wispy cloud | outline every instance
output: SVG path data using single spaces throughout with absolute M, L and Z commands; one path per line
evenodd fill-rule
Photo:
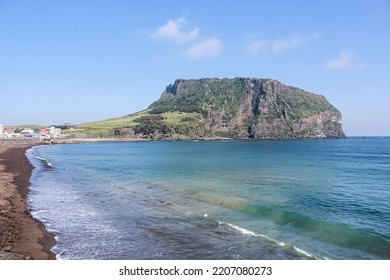
M 180 54 L 188 58 L 195 59 L 199 59 L 205 57 L 211 57 L 216 56 L 222 53 L 223 45 L 222 41 L 217 37 L 212 37 L 207 39 L 197 38 L 200 37 L 200 28 L 196 28 L 188 30 L 184 30 L 186 23 L 186 19 L 183 17 L 176 19 L 170 19 L 163 25 L 157 28 L 151 35 L 155 38 L 161 38 L 168 39 L 172 41 L 180 42 L 179 48 L 181 49 Z
M 367 66 L 363 63 L 359 62 L 356 61 L 357 56 L 356 52 L 349 51 L 351 52 L 347 52 L 343 51 L 345 52 L 340 52 L 338 56 L 334 59 L 330 60 L 326 63 L 326 67 L 329 69 L 334 69 L 338 70 L 347 69 L 362 69 L 366 67 Z
M 181 17 L 177 19 L 169 19 L 164 25 L 160 26 L 157 30 L 152 33 L 152 36 L 156 38 L 162 38 L 171 39 L 180 42 L 184 42 L 193 40 L 197 38 L 199 33 L 200 28 L 195 28 L 189 31 L 183 31 L 183 28 L 186 24 L 186 19 L 183 17 Z
M 214 37 L 202 41 L 198 43 L 186 50 L 183 54 L 189 58 L 193 58 L 210 57 L 218 55 L 222 53 L 223 45 L 222 41 L 219 39 L 215 37 Z
M 249 45 L 247 49 L 249 54 L 256 54 L 270 52 L 276 53 L 281 52 L 292 49 L 297 48 L 311 41 L 315 40 L 319 37 L 319 33 L 315 33 L 307 35 L 302 35 L 294 33 L 285 38 L 280 38 L 272 40 L 268 39 L 257 40 L 253 42 Z

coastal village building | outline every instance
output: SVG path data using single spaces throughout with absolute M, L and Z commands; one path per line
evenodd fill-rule
M 62 132 L 61 128 L 57 128 L 53 126 L 49 127 L 51 128 L 45 128 L 48 129 L 48 134 L 53 135 L 58 135 L 62 133 Z
M 4 127 L 3 132 L 5 134 L 14 134 L 15 133 L 15 129 L 11 127 Z
M 34 133 L 34 130 L 30 128 L 23 128 L 19 133 L 23 135 L 30 134 Z
M 4 134 L 4 129 L 3 125 L 0 124 L 0 135 Z
M 0 135 L 2 138 L 6 137 L 4 138 L 9 138 L 14 137 L 15 133 L 15 132 L 14 128 L 8 127 L 4 127 L 3 127 L 1 132 L 0 130 Z
M 45 136 L 45 135 L 49 135 L 50 133 L 50 129 L 46 127 L 45 128 L 41 128 L 39 131 L 39 134 Z

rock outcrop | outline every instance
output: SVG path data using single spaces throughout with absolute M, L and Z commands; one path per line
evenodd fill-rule
M 338 138 L 345 137 L 342 127 L 341 113 L 322 96 L 307 92 L 298 88 L 285 85 L 276 80 L 253 78 L 237 78 L 233 79 L 222 79 L 176 80 L 174 84 L 169 85 L 162 94 L 160 99 L 153 103 L 149 108 L 151 114 L 160 114 L 168 112 L 190 112 L 197 113 L 202 127 L 196 126 L 196 133 L 202 132 L 201 137 L 226 137 L 240 139 L 282 139 L 305 138 Z

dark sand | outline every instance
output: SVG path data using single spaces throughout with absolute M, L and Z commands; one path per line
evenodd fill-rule
M 42 260 L 55 259 L 55 255 L 50 250 L 55 244 L 55 240 L 53 236 L 47 232 L 43 224 L 32 217 L 27 205 L 27 198 L 30 182 L 29 182 L 33 167 L 25 156 L 25 151 L 36 143 L 10 143 L 3 141 L 0 145 L 0 259 L 33 259 Z

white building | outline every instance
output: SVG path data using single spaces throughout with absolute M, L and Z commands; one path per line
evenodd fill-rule
M 0 124 L 0 135 L 4 134 L 4 128 L 2 124 Z
M 34 130 L 30 128 L 23 128 L 20 132 L 20 134 L 30 134 L 34 133 Z

